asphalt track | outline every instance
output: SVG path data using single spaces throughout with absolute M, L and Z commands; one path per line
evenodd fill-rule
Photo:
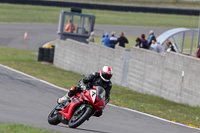
M 37 79 L 23 74 L 15 71 L 0 64 L 0 122 L 7 123 L 21 123 L 50 130 L 54 130 L 66 133 L 132 133 L 200 133 L 200 130 L 177 124 L 137 112 L 109 105 L 106 108 L 102 117 L 98 118 L 94 117 L 84 123 L 76 129 L 71 129 L 67 126 L 62 124 L 55 126 L 49 125 L 47 121 L 47 117 L 50 111 L 56 106 L 56 102 L 57 98 L 63 96 L 66 92 L 66 91 Z M 57 28 L 55 24 L 0 24 L 1 31 L 0 32 L 0 45 L 17 48 L 30 49 L 37 49 L 41 44 L 41 46 L 50 39 L 54 40 L 54 36 L 56 37 L 55 30 L 52 29 Z M 29 30 L 29 28 L 34 30 L 29 32 L 30 36 L 29 43 L 22 41 L 28 41 L 23 39 L 24 30 Z M 5 26 L 16 27 L 12 30 Z M 37 40 L 35 42 L 31 42 L 33 38 Z M 45 36 L 44 33 L 49 33 Z
M 42 46 L 46 43 L 50 41 L 56 40 L 57 36 L 58 37 L 57 33 L 58 25 L 56 24 L 52 24 L 26 23 L 0 23 L 0 46 L 4 46 L 12 48 L 25 49 L 38 50 L 38 48 Z M 147 36 L 150 30 L 154 30 L 156 36 L 160 35 L 162 33 L 171 28 L 164 28 L 148 27 L 128 26 L 122 26 L 96 25 L 95 27 L 95 31 L 97 36 L 101 36 L 105 32 L 111 33 L 113 30 L 116 34 L 117 37 L 121 31 L 125 32 L 125 36 L 140 36 L 143 32 Z M 28 33 L 28 39 L 24 41 L 24 34 L 26 30 Z
M 121 132 L 128 133 L 200 133 L 200 130 L 190 128 L 178 125 L 154 118 L 135 112 L 111 106 L 107 106 L 102 117 L 98 118 L 94 117 L 90 118 L 90 120 L 86 122 L 76 129 L 71 129 L 67 126 L 62 124 L 55 126 L 49 125 L 47 121 L 47 117 L 49 113 L 54 107 L 56 103 L 57 98 L 60 97 L 66 93 L 66 91 L 58 89 L 55 87 L 37 80 L 37 79 L 26 76 L 11 70 L 0 65 L 0 122 L 7 123 L 24 123 L 24 124 L 42 128 L 68 133 L 123 133 Z

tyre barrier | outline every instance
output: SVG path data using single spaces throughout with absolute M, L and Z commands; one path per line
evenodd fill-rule
M 1 0 L 0 3 L 7 3 L 16 4 L 35 5 L 48 6 L 67 7 L 71 7 L 82 8 L 91 9 L 106 10 L 119 11 L 132 12 L 136 12 L 153 13 L 157 13 L 170 14 L 189 15 L 199 16 L 200 12 L 200 10 L 198 9 L 182 8 L 164 7 L 143 6 L 126 5 L 122 5 L 104 4 L 92 3 L 74 2 L 64 1 L 46 0 Z
M 45 61 L 43 62 L 48 62 L 53 63 L 54 53 L 55 47 L 49 48 L 47 48 L 39 47 L 38 57 L 38 61 L 40 62 Z

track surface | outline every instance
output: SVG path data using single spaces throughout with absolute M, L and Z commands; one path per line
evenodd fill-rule
M 1 28 L 0 35 L 0 46 L 4 46 L 13 48 L 26 49 L 38 50 L 38 48 L 47 42 L 55 40 L 58 37 L 57 32 L 58 25 L 56 24 L 42 24 L 32 23 L 34 24 L 26 23 L 0 23 L 0 30 Z M 125 36 L 139 36 L 143 33 L 147 34 L 145 35 L 147 36 L 150 30 L 153 29 L 155 33 L 156 36 L 160 35 L 160 34 L 169 29 L 170 28 L 155 28 L 147 27 L 127 26 L 111 26 L 99 25 L 95 26 L 96 31 L 96 35 L 100 36 L 104 33 L 102 31 L 110 33 L 115 30 L 116 36 L 119 36 L 119 32 L 123 31 L 125 32 Z M 28 39 L 24 41 L 24 34 L 26 30 L 28 33 Z
M 0 122 L 7 123 L 21 123 L 37 127 L 68 133 L 123 133 L 121 132 L 130 133 L 200 133 L 200 130 L 190 128 L 178 125 L 157 119 L 138 113 L 110 106 L 107 106 L 102 117 L 99 118 L 93 117 L 89 120 L 76 129 L 71 129 L 67 126 L 62 124 L 55 126 L 49 125 L 47 121 L 47 117 L 50 111 L 56 106 L 56 102 L 57 98 L 63 96 L 66 92 L 50 85 L 39 81 L 37 79 L 28 77 L 11 70 L 0 65 Z M 55 40 L 57 36 L 56 33 L 57 25 L 53 24 L 0 24 L 1 31 L 0 32 L 0 45 L 10 47 L 28 49 L 37 49 L 50 39 Z M 127 35 L 132 34 L 132 36 L 135 36 L 131 29 L 126 26 L 120 28 L 127 29 L 125 31 Z M 23 35 L 25 30 L 28 30 L 29 35 L 27 40 L 23 40 Z M 110 31 L 113 31 L 112 26 L 99 26 L 100 27 L 104 27 L 109 31 L 108 27 L 110 27 Z M 141 29 L 149 31 L 149 29 L 144 29 L 139 27 L 135 27 Z M 119 27 L 119 32 L 121 30 Z
M 192 133 L 200 133 L 199 130 L 189 128 L 162 121 L 157 119 L 146 116 L 141 114 L 110 106 L 107 106 L 102 117 L 99 118 L 93 117 L 89 120 L 76 129 L 71 129 L 67 126 L 62 124 L 55 126 L 49 125 L 47 121 L 47 117 L 49 113 L 54 107 L 56 103 L 57 98 L 63 96 L 66 92 L 41 82 L 36 79 L 31 78 L 12 71 L 0 66 L 0 111 L 1 109 L 0 117 L 0 121 L 5 123 L 9 122 L 14 123 L 22 123 L 33 126 L 40 127 L 47 129 L 52 129 L 58 131 L 70 133 L 95 133 L 93 132 L 102 133 L 123 133 L 121 132 L 130 133 Z

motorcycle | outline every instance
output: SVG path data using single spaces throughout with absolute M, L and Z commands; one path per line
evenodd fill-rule
M 61 104 L 58 104 L 50 113 L 48 117 L 48 120 L 49 124 L 54 125 L 56 125 L 60 123 L 61 122 L 64 124 L 68 125 L 71 128 L 75 128 L 79 126 L 83 123 L 100 110 L 104 109 L 105 107 L 105 95 L 106 93 L 104 89 L 100 86 L 93 86 L 93 88 L 92 88 L 87 91 L 83 91 L 80 93 L 78 93 L 72 97 L 71 97 L 70 101 L 67 101 Z

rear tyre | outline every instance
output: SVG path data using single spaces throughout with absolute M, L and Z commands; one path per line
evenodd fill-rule
M 60 123 L 60 121 L 58 117 L 58 113 L 59 113 L 56 109 L 55 111 L 55 107 L 50 113 L 48 117 L 48 120 L 49 124 L 54 125 L 56 125 Z
M 83 110 L 79 111 L 79 108 L 75 111 L 70 120 L 68 124 L 70 128 L 75 128 L 82 124 L 83 122 L 89 118 L 92 113 L 92 109 L 89 107 L 84 108 Z

